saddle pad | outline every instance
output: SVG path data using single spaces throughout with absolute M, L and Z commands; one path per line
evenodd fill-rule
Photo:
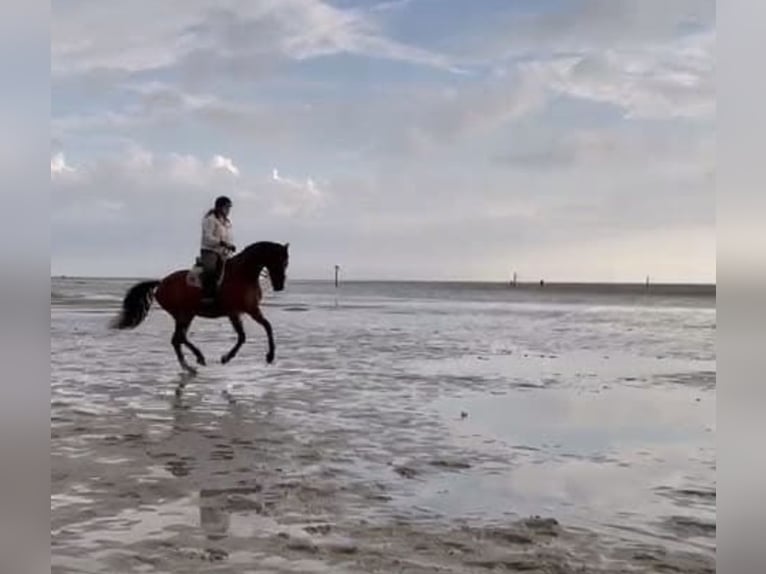
M 193 267 L 186 272 L 186 281 L 187 285 L 202 289 L 202 281 L 201 277 L 205 269 L 198 262 Z M 224 269 L 222 270 L 216 286 L 220 287 L 223 282 L 226 267 L 224 265 Z
M 203 272 L 203 268 L 199 265 L 194 265 L 186 274 L 186 283 L 191 286 L 199 288 L 202 288 L 202 284 L 201 277 Z

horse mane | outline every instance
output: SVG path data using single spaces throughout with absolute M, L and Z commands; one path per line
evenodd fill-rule
M 270 241 L 259 241 L 249 245 L 230 258 L 228 264 L 233 264 L 240 266 L 245 275 L 251 279 L 257 280 L 260 275 L 260 269 L 256 270 L 253 266 L 248 265 L 256 262 L 262 266 L 266 266 L 269 255 L 274 253 L 278 253 L 278 248 L 283 248 L 284 246 L 278 243 Z
M 240 251 L 239 253 L 232 257 L 232 259 L 240 257 L 244 258 L 255 255 L 258 252 L 265 249 L 273 249 L 278 247 L 282 247 L 282 245 L 278 243 L 270 241 L 259 241 L 249 245 Z

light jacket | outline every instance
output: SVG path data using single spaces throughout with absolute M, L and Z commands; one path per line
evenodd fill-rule
M 210 212 L 203 217 L 202 226 L 201 249 L 213 251 L 225 258 L 230 255 L 229 250 L 220 243 L 223 242 L 230 244 L 232 243 L 231 236 L 231 222 L 227 219 L 220 219 L 214 212 Z

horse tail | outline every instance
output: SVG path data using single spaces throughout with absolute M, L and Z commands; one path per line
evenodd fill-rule
M 120 313 L 113 321 L 111 325 L 112 329 L 132 329 L 141 324 L 146 317 L 154 300 L 154 294 L 161 281 L 152 280 L 138 283 L 131 287 L 127 292 L 122 303 L 122 309 Z

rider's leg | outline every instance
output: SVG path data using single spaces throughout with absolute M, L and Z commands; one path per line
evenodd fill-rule
M 216 294 L 218 277 L 219 257 L 214 251 L 203 250 L 200 255 L 203 271 L 201 278 L 203 294 L 203 298 L 208 299 L 214 299 Z

